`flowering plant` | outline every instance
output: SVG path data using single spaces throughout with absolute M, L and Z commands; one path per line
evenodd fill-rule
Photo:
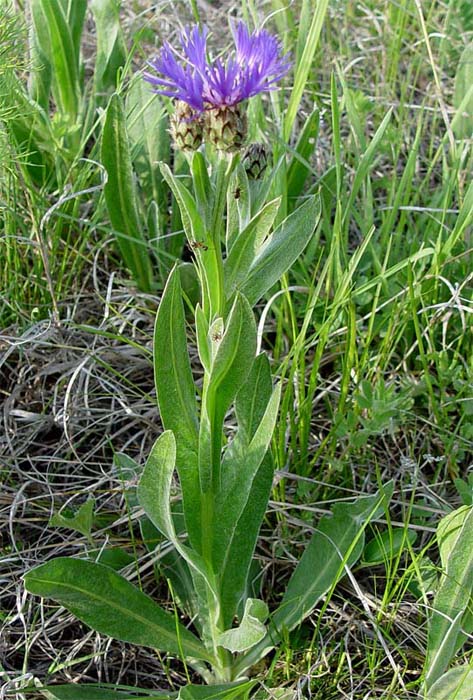
M 157 314 L 154 341 L 154 371 L 160 417 L 165 429 L 154 445 L 144 468 L 133 466 L 140 478 L 136 493 L 143 534 L 153 528 L 160 542 L 153 550 L 162 564 L 176 601 L 175 614 L 169 613 L 117 572 L 95 561 L 65 558 L 49 561 L 26 574 L 28 591 L 53 598 L 95 630 L 132 643 L 149 646 L 180 657 L 208 683 L 208 687 L 189 685 L 179 691 L 179 700 L 205 698 L 247 700 L 256 682 L 249 679 L 251 668 L 307 616 L 361 554 L 365 524 L 382 509 L 386 493 L 338 505 L 320 521 L 276 608 L 270 612 L 259 586 L 259 565 L 253 556 L 272 487 L 274 466 L 269 449 L 278 414 L 281 384 L 273 386 L 269 358 L 258 350 L 254 307 L 295 261 L 312 237 L 320 219 L 319 196 L 310 195 L 276 225 L 281 199 L 268 200 L 269 187 L 252 188 L 238 154 L 209 163 L 197 150 L 189 156 L 191 179 L 190 188 L 162 162 L 161 170 L 178 203 L 200 286 L 200 297 L 193 310 L 195 335 L 204 381 L 196 383 L 189 358 L 180 269 L 176 264 L 169 276 Z M 182 56 L 166 44 L 153 67 L 164 77 L 151 79 L 158 92 L 177 98 L 192 110 L 192 115 L 235 108 L 245 99 L 272 87 L 288 71 L 288 59 L 281 57 L 277 41 L 264 31 L 250 33 L 242 23 L 234 27 L 235 53 L 225 62 L 207 59 L 207 30 L 189 29 L 181 37 Z M 89 686 L 90 698 L 122 700 L 133 697 L 129 690 Z M 68 686 L 50 686 L 47 691 L 60 700 L 74 698 Z M 230 439 L 224 432 L 225 418 L 233 408 L 237 427 Z M 171 494 L 175 472 L 180 480 L 178 506 Z M 171 698 L 177 695 L 141 692 L 141 698 Z M 176 609 L 189 621 L 185 625 Z
M 208 56 L 207 41 L 209 32 L 207 27 L 188 28 L 181 33 L 180 40 L 182 52 L 177 51 L 166 41 L 158 58 L 148 64 L 158 75 L 147 73 L 145 77 L 154 86 L 157 93 L 184 101 L 199 114 L 206 109 L 233 106 L 260 93 L 275 89 L 277 82 L 286 75 L 290 67 L 289 56 L 283 56 L 279 41 L 267 31 L 262 29 L 251 33 L 243 22 L 231 25 L 236 49 L 225 62 L 219 57 L 212 59 Z

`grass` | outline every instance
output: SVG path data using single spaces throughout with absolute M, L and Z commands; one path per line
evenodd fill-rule
M 317 141 L 307 158 L 305 192 L 321 188 L 324 214 L 319 238 L 307 248 L 267 310 L 262 341 L 284 386 L 281 415 L 273 447 L 278 473 L 259 551 L 264 573 L 261 586 L 275 600 L 316 520 L 332 502 L 370 491 L 393 478 L 395 491 L 394 505 L 369 536 L 404 531 L 403 547 L 387 551 L 381 561 L 355 569 L 298 632 L 293 633 L 261 669 L 261 697 L 271 697 L 271 688 L 286 688 L 289 697 L 390 699 L 417 696 L 426 647 L 427 612 L 433 599 L 419 592 L 419 578 L 428 556 L 438 566 L 434 532 L 440 517 L 461 502 L 452 480 L 469 474 L 473 444 L 472 239 L 473 205 L 471 141 L 456 138 L 453 99 L 455 72 L 462 49 L 473 38 L 473 17 L 468 1 L 340 0 L 315 3 L 321 14 L 308 12 L 312 3 L 245 2 L 237 12 L 259 18 L 274 12 L 273 22 L 297 61 L 296 92 L 282 91 L 264 105 L 272 120 L 266 125 L 262 105 L 252 105 L 255 133 L 271 130 L 277 155 L 290 151 L 315 105 L 320 117 Z M 0 361 L 3 426 L 0 438 L 3 491 L 0 516 L 4 525 L 2 615 L 6 639 L 1 671 L 9 696 L 18 696 L 32 678 L 97 679 L 153 687 L 180 687 L 186 680 L 182 664 L 106 639 L 81 627 L 69 614 L 24 595 L 20 575 L 49 555 L 85 553 L 92 548 L 139 553 L 135 576 L 166 600 L 166 590 L 154 581 L 152 560 L 142 547 L 130 497 L 131 476 L 113 467 L 113 454 L 124 450 L 142 463 L 158 430 L 150 355 L 154 312 L 170 258 L 182 255 L 179 217 L 174 210 L 159 219 L 162 265 L 154 294 L 138 294 L 115 245 L 103 193 L 103 176 L 98 166 L 101 111 L 91 112 L 88 128 L 71 147 L 53 119 L 49 125 L 56 139 L 42 152 L 51 178 L 36 183 L 26 164 L 33 154 L 20 153 L 11 126 L 26 117 L 23 102 L 13 98 L 15 75 L 23 82 L 30 70 L 16 50 L 22 22 L 0 15 L 1 57 L 0 86 L 12 106 L 1 113 L 1 317 Z M 128 48 L 135 38 L 152 43 L 157 22 L 149 2 L 133 2 L 120 16 Z M 76 511 L 89 495 L 96 499 L 91 537 L 48 525 L 51 515 L 66 505 Z M 175 28 L 178 13 L 204 12 L 184 3 L 161 3 L 159 8 Z M 128 54 L 123 86 L 151 48 L 139 44 Z M 206 8 L 208 23 L 224 27 L 227 5 Z M 140 217 L 150 223 L 146 186 L 147 172 L 140 181 Z M 273 187 L 290 204 L 283 172 Z M 86 57 L 85 73 L 92 74 L 94 57 Z M 318 49 L 307 39 L 321 31 Z M 407 532 L 417 534 L 415 543 L 407 543 Z M 471 647 L 465 646 L 464 657 L 471 660 Z

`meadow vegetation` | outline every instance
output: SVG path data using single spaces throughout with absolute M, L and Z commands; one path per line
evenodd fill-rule
M 189 357 L 200 406 L 205 375 L 193 322 L 200 289 L 192 262 L 203 253 L 188 243 L 179 182 L 189 187 L 202 163 L 173 148 L 168 130 L 173 101 L 153 93 L 142 75 L 148 61 L 187 24 L 204 21 L 222 52 L 228 48 L 230 16 L 277 33 L 294 64 L 276 91 L 251 98 L 248 107 L 248 141 L 267 145 L 270 164 L 250 196 L 262 204 L 280 199 L 269 226 L 276 228 L 314 195 L 321 215 L 303 251 L 276 283 L 255 296 L 256 344 L 266 355 L 282 393 L 270 451 L 275 475 L 256 550 L 253 590 L 274 609 L 320 520 L 355 499 L 391 492 L 364 525 L 363 546 L 319 600 L 307 619 L 282 635 L 278 645 L 251 670 L 257 683 L 243 691 L 256 698 L 373 699 L 421 698 L 448 669 L 456 669 L 428 700 L 473 699 L 472 612 L 473 570 L 473 5 L 467 0 L 244 0 L 240 2 L 72 0 L 0 0 L 0 389 L 3 425 L 0 431 L 1 519 L 0 682 L 4 698 L 42 697 L 41 684 L 105 683 L 123 687 L 120 695 L 67 694 L 48 697 L 93 700 L 133 697 L 133 687 L 149 689 L 149 697 L 172 697 L 183 685 L 200 683 L 197 671 L 179 653 L 163 654 L 92 631 L 55 602 L 25 593 L 24 574 L 54 557 L 85 557 L 119 571 L 176 616 L 181 592 L 166 584 L 168 563 L 155 555 L 153 532 L 141 527 L 136 485 L 154 442 L 163 432 L 153 376 L 153 326 L 168 276 L 179 260 Z M 235 179 L 227 190 L 227 220 L 236 213 L 243 191 Z M 223 443 L 231 443 L 238 421 L 238 405 L 226 414 Z M 180 499 L 173 481 L 171 502 Z

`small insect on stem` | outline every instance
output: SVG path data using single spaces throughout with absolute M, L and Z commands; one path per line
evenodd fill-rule
M 234 197 L 236 200 L 240 199 L 241 194 L 241 190 L 240 186 L 237 186 L 234 192 Z
M 218 342 L 221 341 L 222 337 L 223 337 L 221 332 L 215 331 L 216 332 L 212 333 L 212 339 L 214 342 Z
M 208 250 L 208 246 L 202 241 L 193 241 L 190 243 L 190 247 L 194 250 L 200 249 L 201 250 L 206 251 Z

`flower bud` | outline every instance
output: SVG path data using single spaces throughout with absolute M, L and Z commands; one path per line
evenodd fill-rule
M 175 109 L 170 120 L 170 132 L 174 143 L 174 147 L 180 150 L 187 151 L 194 151 L 198 149 L 202 143 L 203 137 L 203 129 L 202 120 L 188 104 L 181 100 L 177 100 L 175 104 Z
M 247 132 L 247 122 L 246 109 L 242 108 L 241 104 L 237 104 L 233 106 L 224 106 L 212 108 L 205 111 L 205 120 L 204 124 L 205 136 L 206 141 L 210 143 L 218 150 L 229 153 L 237 151 L 241 149 L 246 138 Z
M 253 143 L 246 148 L 243 157 L 242 162 L 249 179 L 254 180 L 260 179 L 267 167 L 269 154 L 268 149 L 263 143 Z

